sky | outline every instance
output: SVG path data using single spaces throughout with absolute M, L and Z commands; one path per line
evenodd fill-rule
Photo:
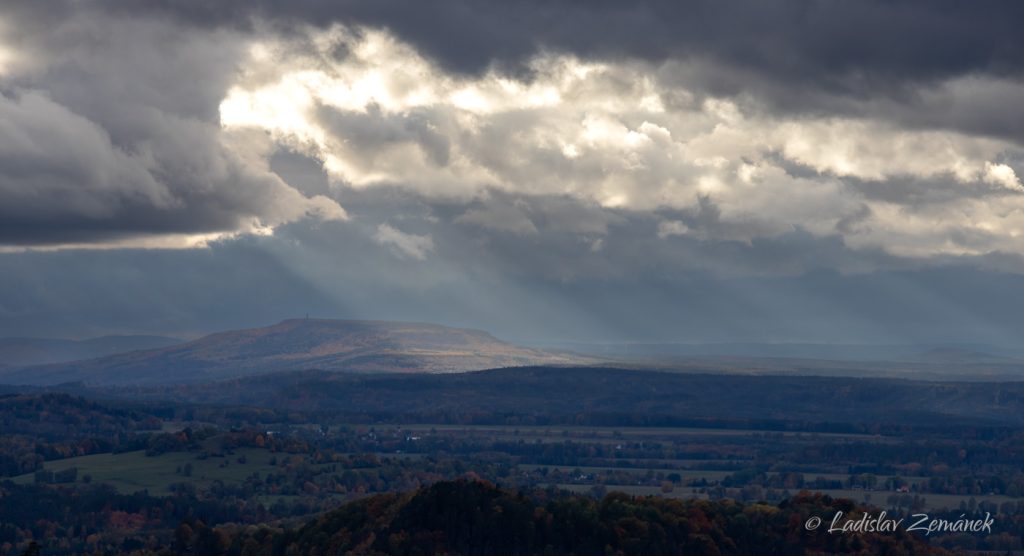
M 730 0 L 644 1 L 496 0 L 198 1 L 12 0 L 0 5 L 0 336 L 86 337 L 114 333 L 194 335 L 302 316 L 412 320 L 481 328 L 515 341 L 578 341 L 894 343 L 979 342 L 1013 346 L 1024 331 L 1024 101 L 1024 4 L 1014 1 Z

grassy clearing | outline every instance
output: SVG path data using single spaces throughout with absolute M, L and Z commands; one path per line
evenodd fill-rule
M 169 486 L 175 483 L 190 482 L 199 487 L 207 487 L 217 481 L 228 483 L 239 483 L 256 471 L 262 475 L 280 470 L 269 462 L 276 456 L 280 462 L 288 454 L 275 454 L 259 448 L 238 448 L 233 455 L 200 459 L 193 452 L 172 452 L 150 457 L 142 451 L 138 451 L 115 454 L 99 454 L 46 462 L 43 468 L 56 472 L 74 468 L 78 468 L 78 480 L 82 481 L 83 475 L 90 475 L 93 482 L 110 484 L 123 493 L 131 493 L 146 489 L 153 495 L 169 494 Z M 12 478 L 17 483 L 31 483 L 34 479 L 33 473 Z M 187 463 L 192 465 L 192 477 L 186 477 L 179 469 L 184 469 Z M 239 458 L 243 458 L 246 463 L 239 463 Z
M 225 484 L 240 483 L 255 472 L 264 478 L 267 474 L 284 471 L 280 465 L 271 465 L 272 459 L 281 465 L 295 456 L 287 453 L 275 453 L 259 448 L 242 447 L 234 449 L 233 454 L 220 457 L 199 458 L 197 452 L 170 452 L 154 456 L 146 456 L 142 450 L 115 454 L 96 454 L 46 462 L 43 468 L 57 473 L 75 467 L 78 471 L 78 483 L 89 474 L 93 483 L 105 483 L 114 486 L 119 492 L 128 494 L 147 489 L 151 495 L 170 495 L 170 486 L 176 483 L 191 483 L 201 490 L 219 481 Z M 394 460 L 422 458 L 423 454 L 391 453 L 377 453 L 378 458 Z M 11 478 L 15 483 L 26 484 L 34 482 L 34 472 Z M 192 465 L 192 476 L 186 476 L 183 471 L 187 463 Z M 332 464 L 309 464 L 315 468 Z

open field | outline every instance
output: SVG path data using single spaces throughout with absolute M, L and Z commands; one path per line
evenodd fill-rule
M 934 451 L 962 443 L 935 438 L 928 447 L 915 445 L 912 436 L 770 431 L 745 428 L 656 427 L 543 425 L 471 425 L 422 422 L 360 424 L 310 421 L 260 426 L 243 434 L 272 434 L 302 447 L 295 453 L 245 446 L 225 452 L 222 441 L 229 432 L 210 422 L 222 431 L 203 441 L 201 450 L 169 452 L 149 457 L 142 451 L 90 455 L 46 462 L 43 469 L 56 473 L 75 468 L 79 486 L 87 475 L 93 483 L 110 484 L 122 495 L 145 491 L 154 496 L 171 496 L 174 485 L 185 483 L 196 492 L 225 492 L 224 486 L 235 495 L 300 516 L 381 491 L 401 491 L 445 477 L 458 477 L 470 471 L 501 485 L 517 487 L 553 485 L 575 493 L 613 492 L 680 499 L 735 497 L 750 503 L 764 495 L 771 504 L 802 489 L 779 487 L 793 479 L 781 476 L 801 472 L 806 486 L 821 477 L 840 489 L 807 489 L 879 508 L 889 508 L 892 496 L 916 496 L 879 488 L 891 476 L 919 491 L 929 490 L 930 475 L 905 475 L 895 466 L 874 473 L 878 490 L 852 488 L 851 477 L 865 474 L 876 458 L 904 458 L 906 449 L 918 450 L 913 457 L 922 462 Z M 955 510 L 973 496 L 919 492 L 920 511 Z M 974 503 L 1017 503 L 1024 499 L 1005 495 L 974 495 Z M 170 434 L 196 422 L 166 421 L 162 431 Z M 680 484 L 661 486 L 669 475 L 678 474 L 684 484 L 695 480 L 701 487 Z M 31 484 L 36 480 L 32 473 L 14 477 L 16 484 Z M 773 469 L 752 474 L 751 469 Z M 805 453 L 822 454 L 807 459 Z
M 238 448 L 228 457 L 211 457 L 200 460 L 194 452 L 172 452 L 150 457 L 142 451 L 128 452 L 116 454 L 100 454 L 70 458 L 45 463 L 44 469 L 57 472 L 77 467 L 79 483 L 85 475 L 90 475 L 93 482 L 110 484 L 124 494 L 147 489 L 153 495 L 169 495 L 171 484 L 187 482 L 194 484 L 198 488 L 206 488 L 218 480 L 224 483 L 241 483 L 246 477 L 255 473 L 265 474 L 277 471 L 278 467 L 270 464 L 271 458 L 286 458 L 288 454 L 273 454 L 266 450 L 254 448 Z M 24 484 L 34 482 L 33 473 L 12 478 L 14 482 Z M 192 472 L 189 478 L 180 471 L 187 464 L 191 464 Z M 246 463 L 239 463 L 241 457 Z
M 89 455 L 45 462 L 44 469 L 55 473 L 74 468 L 78 471 L 76 482 L 81 483 L 86 475 L 90 476 L 91 482 L 109 484 L 125 495 L 146 489 L 151 495 L 169 495 L 171 486 L 177 483 L 188 483 L 201 490 L 208 488 L 215 483 L 238 484 L 254 474 L 264 477 L 268 474 L 285 472 L 291 462 L 304 460 L 303 456 L 284 453 L 276 453 L 260 448 L 239 447 L 233 450 L 231 454 L 220 457 L 213 456 L 202 458 L 195 452 L 170 452 L 148 457 L 143 451 Z M 389 460 L 406 460 L 422 458 L 423 454 L 393 453 L 372 454 L 387 464 Z M 28 484 L 34 482 L 34 472 L 10 478 L 17 484 Z M 316 464 L 304 461 L 300 464 L 317 470 L 333 464 L 329 463 Z M 192 468 L 191 476 L 186 476 L 182 470 L 190 464 Z M 266 497 L 275 501 L 279 496 Z
M 466 435 L 487 435 L 497 437 L 510 436 L 520 438 L 547 438 L 556 437 L 560 440 L 571 439 L 634 441 L 649 439 L 658 439 L 663 440 L 681 437 L 758 436 L 765 437 L 780 436 L 799 439 L 804 438 L 811 440 L 825 438 L 851 438 L 884 441 L 886 437 L 877 435 L 850 433 L 828 433 L 766 430 L 735 428 L 665 427 L 624 427 L 566 426 L 562 425 L 546 426 L 482 425 L 450 425 L 418 423 L 395 425 L 409 432 L 417 432 L 456 433 Z M 349 425 L 353 427 L 366 427 L 366 425 Z
M 114 454 L 100 454 L 47 462 L 44 468 L 55 473 L 77 467 L 79 483 L 88 474 L 94 483 L 108 483 L 122 493 L 131 493 L 146 489 L 151 495 L 168 495 L 172 484 L 188 482 L 203 490 L 218 481 L 227 484 L 239 484 L 255 472 L 261 476 L 281 471 L 281 466 L 271 464 L 272 459 L 282 462 L 291 456 L 256 448 L 238 448 L 231 456 L 200 459 L 195 452 L 173 452 L 150 457 L 139 451 Z M 674 468 L 669 467 L 631 468 L 529 464 L 519 464 L 515 468 L 525 471 L 544 469 L 591 474 L 613 472 L 625 472 L 642 478 L 649 473 L 677 473 L 685 480 L 703 478 L 712 483 L 720 481 L 730 474 L 725 471 Z M 641 496 L 651 495 L 678 498 L 706 498 L 705 494 L 697 493 L 692 487 L 678 486 L 670 493 L 663 493 L 658 486 L 630 484 L 607 484 L 605 489 Z M 885 507 L 887 498 L 894 493 L 882 490 L 828 489 L 819 491 L 833 496 Z M 925 510 L 957 509 L 962 501 L 967 503 L 971 496 L 926 493 L 921 495 L 925 500 Z M 1018 498 L 996 495 L 976 495 L 974 501 L 995 503 L 1018 502 Z M 557 486 L 573 492 L 588 493 L 595 485 L 563 483 Z M 843 480 L 849 475 L 807 473 L 804 480 L 809 481 L 820 476 L 830 480 Z M 417 454 L 377 454 L 382 457 L 403 459 L 422 457 Z M 33 473 L 12 478 L 15 483 L 28 484 L 34 481 Z M 180 471 L 187 463 L 192 465 L 191 477 L 187 477 Z M 900 477 L 910 481 L 922 479 L 913 477 Z M 279 497 L 264 497 L 267 503 Z

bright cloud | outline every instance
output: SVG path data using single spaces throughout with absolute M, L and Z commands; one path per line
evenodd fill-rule
M 390 247 L 397 256 L 421 260 L 425 260 L 428 254 L 434 250 L 434 245 L 432 237 L 428 235 L 418 235 L 404 232 L 386 223 L 378 225 L 374 238 L 377 243 Z
M 398 186 L 428 196 L 469 200 L 495 190 L 524 195 L 566 195 L 609 208 L 629 210 L 689 209 L 705 196 L 719 208 L 723 239 L 748 241 L 760 235 L 779 235 L 798 227 L 820 235 L 842 233 L 851 246 L 880 247 L 895 254 L 980 253 L 998 249 L 1024 250 L 1016 238 L 1024 231 L 1015 215 L 1024 208 L 1020 182 L 1013 168 L 998 160 L 1017 149 L 1008 142 L 947 131 L 901 129 L 880 121 L 833 117 L 778 117 L 721 97 L 696 100 L 698 94 L 669 85 L 680 63 L 588 62 L 566 55 L 542 55 L 531 61 L 531 77 L 520 79 L 492 71 L 473 78 L 448 73 L 385 32 L 334 26 L 324 31 L 310 30 L 305 50 L 287 41 L 264 41 L 254 46 L 242 80 L 230 90 L 219 108 L 223 127 L 264 129 L 277 143 L 320 160 L 336 185 L 351 187 Z M 937 206 L 902 205 L 898 197 L 859 188 L 859 183 L 892 181 L 895 189 L 900 181 L 934 180 L 948 184 Z M 530 220 L 508 211 L 490 225 L 520 234 L 533 232 Z M 980 239 L 965 244 L 932 231 L 952 227 Z M 662 238 L 686 233 L 685 223 L 666 222 L 657 232 Z M 470 210 L 460 220 L 488 226 L 483 213 Z M 785 170 L 785 162 L 811 170 L 808 176 Z M 421 259 L 422 248 L 403 252 Z M 971 207 L 955 217 L 954 205 Z

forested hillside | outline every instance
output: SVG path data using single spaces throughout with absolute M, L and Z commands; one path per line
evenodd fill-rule
M 480 481 L 441 482 L 406 495 L 379 495 L 347 505 L 295 530 L 268 536 L 267 531 L 249 528 L 234 536 L 216 535 L 218 542 L 230 542 L 228 549 L 229 554 L 245 555 L 270 552 L 274 554 L 441 554 L 466 555 L 573 554 L 673 555 L 682 554 L 946 554 L 909 533 L 881 534 L 829 534 L 824 530 L 807 532 L 803 523 L 812 516 L 832 516 L 838 511 L 856 515 L 858 510 L 851 502 L 818 495 L 802 494 L 778 505 L 672 500 L 613 493 L 600 500 L 579 496 L 561 496 L 542 491 L 529 492 L 504 490 Z

